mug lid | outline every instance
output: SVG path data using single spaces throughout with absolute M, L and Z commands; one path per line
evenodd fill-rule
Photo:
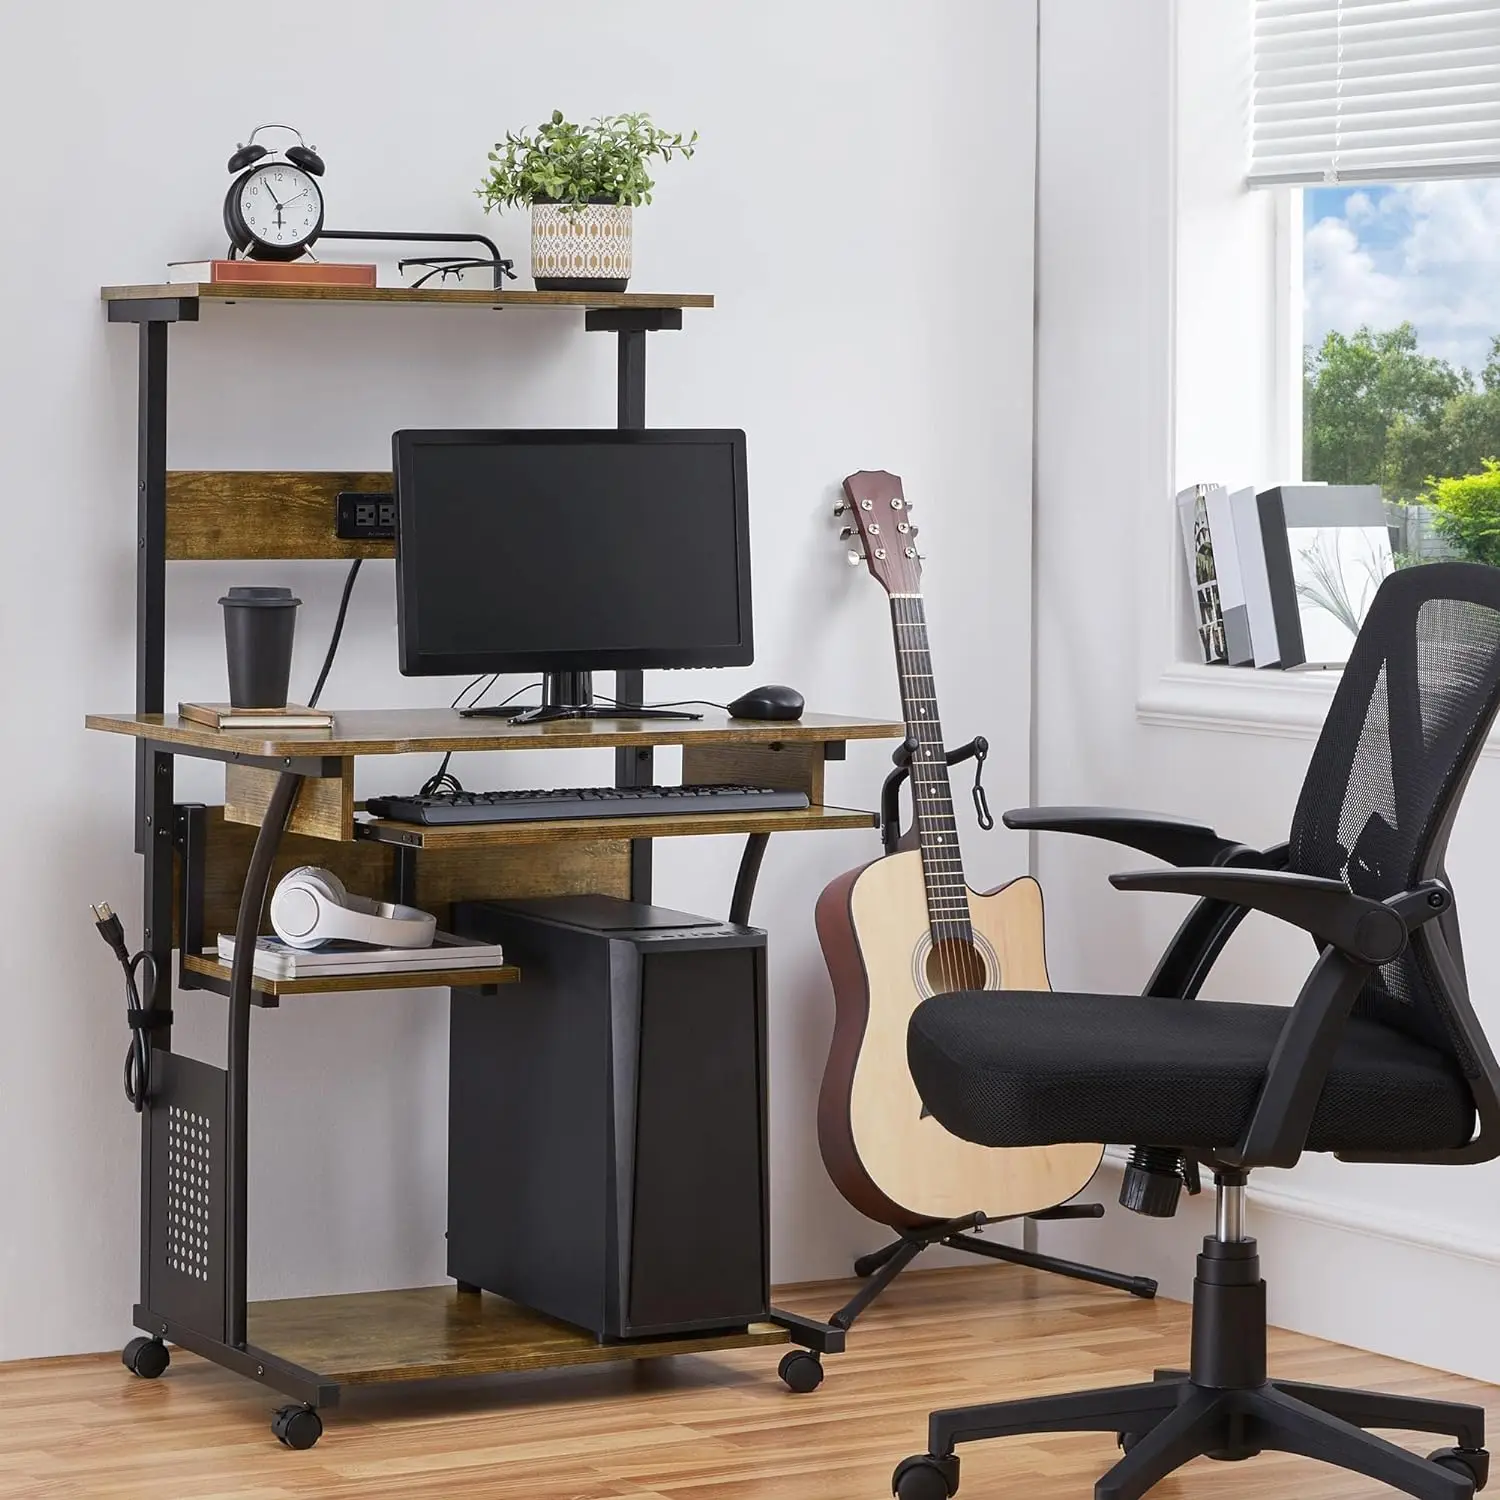
M 268 586 L 231 586 L 227 594 L 218 601 L 221 605 L 229 605 L 259 607 L 298 606 L 302 601 L 293 597 L 290 587 Z

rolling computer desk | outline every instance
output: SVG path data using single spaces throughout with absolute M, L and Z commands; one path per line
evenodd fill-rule
M 161 975 L 155 1005 L 171 1008 L 173 949 L 180 954 L 175 987 L 215 992 L 228 1000 L 226 1069 L 172 1052 L 170 1023 L 152 1030 L 152 1097 L 142 1115 L 141 1290 L 134 1325 L 283 1393 L 308 1410 L 302 1431 L 347 1388 L 797 1341 L 830 1353 L 842 1346 L 842 1331 L 790 1315 L 723 1334 L 608 1344 L 492 1296 L 439 1287 L 249 1303 L 247 1299 L 248 1052 L 251 1009 L 328 991 L 447 986 L 451 978 L 422 972 L 270 982 L 203 952 L 219 931 L 235 930 L 239 954 L 251 952 L 271 882 L 298 863 L 327 866 L 352 887 L 445 913 L 454 902 L 590 892 L 650 900 L 652 838 L 714 833 L 747 836 L 729 916 L 746 923 L 765 843 L 772 832 L 874 827 L 876 815 L 824 804 L 824 766 L 852 739 L 901 739 L 901 724 L 809 714 L 794 724 L 708 718 L 696 722 L 588 721 L 515 726 L 428 709 L 338 713 L 333 733 L 213 731 L 164 714 L 165 586 L 168 560 L 391 557 L 391 543 L 342 541 L 334 535 L 335 496 L 344 489 L 389 490 L 389 474 L 167 470 L 167 336 L 172 323 L 198 321 L 202 307 L 263 301 L 445 307 L 453 314 L 521 306 L 584 310 L 586 328 L 618 334 L 619 425 L 643 427 L 645 333 L 680 327 L 683 307 L 711 307 L 712 298 L 617 294 L 176 285 L 103 289 L 109 321 L 140 325 L 136 712 L 88 716 L 88 728 L 133 738 L 137 745 L 136 850 L 143 855 L 144 944 Z M 655 746 L 681 745 L 685 782 L 751 782 L 806 790 L 809 809 L 429 828 L 365 818 L 353 800 L 355 760 L 363 755 L 615 747 L 618 784 L 650 783 Z M 173 795 L 174 761 L 180 755 L 225 763 L 225 805 L 180 804 Z M 504 1003 L 503 986 L 525 979 L 511 966 L 464 974 L 464 983 Z M 618 674 L 617 696 L 639 702 L 639 674 Z

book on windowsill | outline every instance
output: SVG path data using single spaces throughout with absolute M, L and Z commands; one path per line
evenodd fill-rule
M 256 284 L 375 287 L 377 283 L 377 269 L 374 263 L 336 263 L 312 261 L 276 262 L 249 260 L 212 259 L 208 260 L 168 262 L 168 283 L 217 284 Z
M 262 979 L 290 980 L 320 976 L 356 976 L 408 971 L 450 972 L 501 967 L 504 953 L 499 944 L 480 943 L 440 931 L 435 935 L 432 946 L 420 949 L 382 948 L 351 942 L 334 942 L 313 950 L 293 948 L 272 935 L 258 937 L 253 972 Z M 232 963 L 235 945 L 231 935 L 220 934 L 217 940 L 218 961 L 227 965 Z
M 179 718 L 218 731 L 242 729 L 267 730 L 332 730 L 334 715 L 326 711 L 297 704 L 288 704 L 278 708 L 237 708 L 228 703 L 200 703 L 180 702 L 178 706 Z

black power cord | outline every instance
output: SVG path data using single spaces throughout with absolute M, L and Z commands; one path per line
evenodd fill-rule
M 445 754 L 437 772 L 422 784 L 418 795 L 427 796 L 462 793 L 464 789 L 458 779 L 447 771 L 454 751 L 450 751 Z M 472 707 L 478 704 L 494 686 L 499 674 L 481 674 L 474 678 L 457 694 L 449 706 L 456 709 L 480 682 L 485 684 L 466 706 Z M 539 683 L 527 683 L 512 693 L 497 706 L 503 707 L 525 692 L 543 685 Z
M 137 1113 L 142 1112 L 149 1098 L 151 1046 L 149 1032 L 172 1023 L 172 1010 L 154 1005 L 159 979 L 155 961 L 150 953 L 144 950 L 131 955 L 120 919 L 106 903 L 91 907 L 96 928 L 119 962 L 125 979 L 128 1024 L 132 1034 L 123 1069 L 124 1091 Z
M 356 557 L 352 562 L 345 581 L 332 634 L 325 658 L 308 702 L 308 707 L 316 707 L 337 653 L 353 588 L 361 567 L 363 558 Z

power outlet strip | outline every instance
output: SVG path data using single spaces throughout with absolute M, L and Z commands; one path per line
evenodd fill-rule
M 382 493 L 339 492 L 336 503 L 336 537 L 347 540 L 396 540 L 396 508 L 394 495 Z

